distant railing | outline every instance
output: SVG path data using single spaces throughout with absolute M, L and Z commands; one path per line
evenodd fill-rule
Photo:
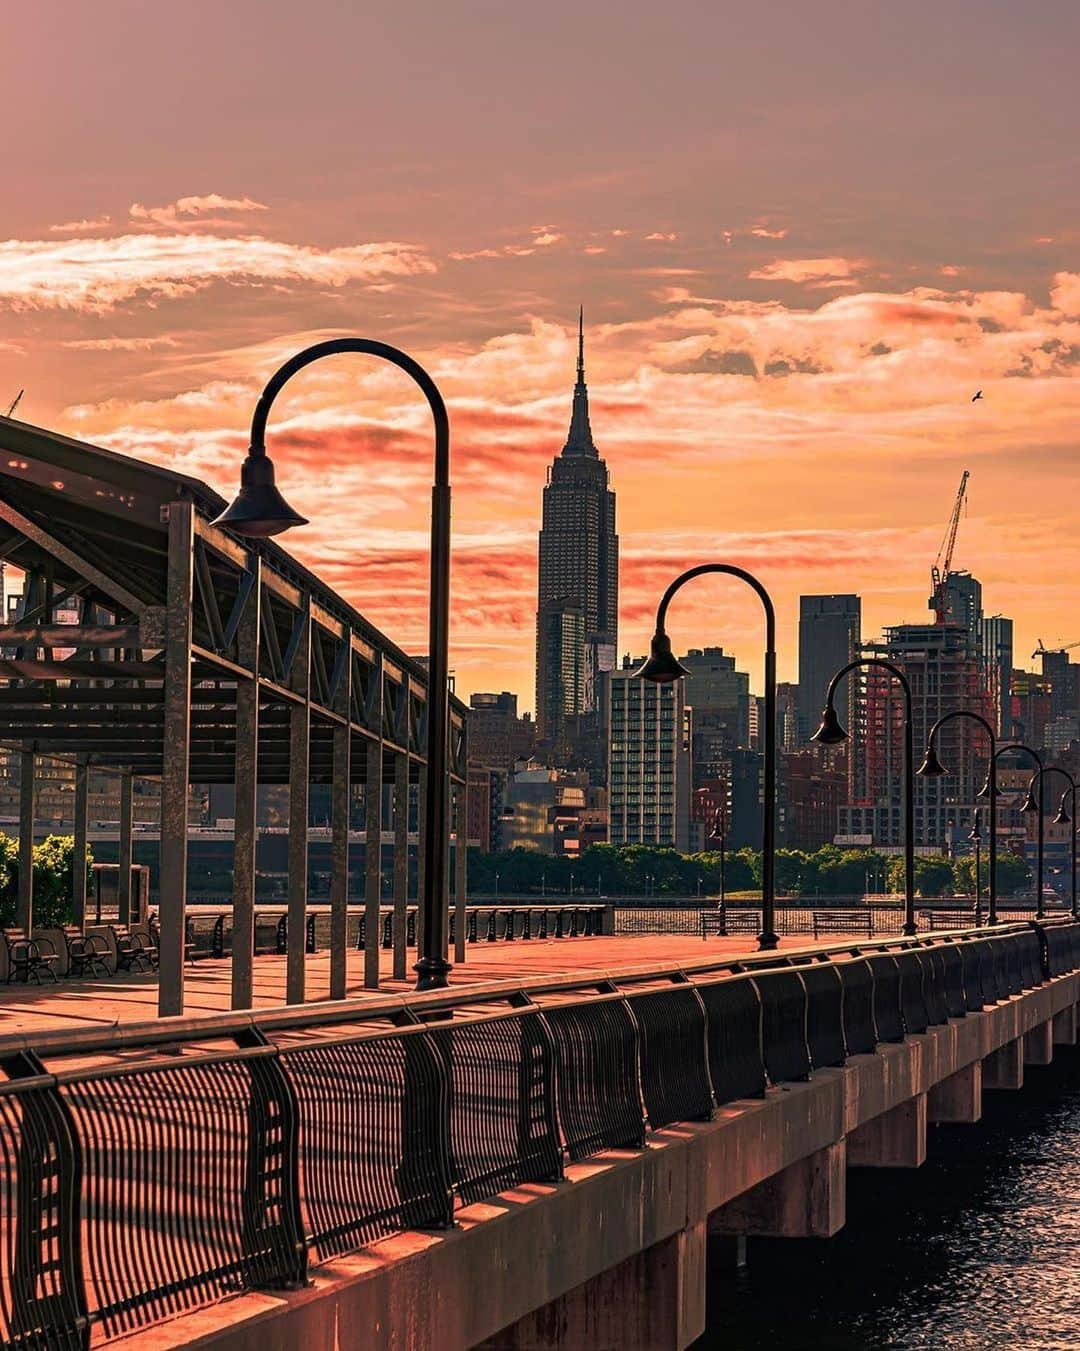
M 614 933 L 618 935 L 755 935 L 762 929 L 761 906 L 744 900 L 720 906 L 674 905 L 614 905 Z M 868 904 L 857 901 L 822 901 L 817 904 L 777 906 L 775 931 L 782 936 L 819 936 L 831 934 L 882 936 L 901 935 L 904 914 L 902 904 Z M 976 912 L 973 903 L 928 900 L 916 907 L 916 921 L 920 933 L 976 927 Z M 1027 922 L 1035 917 L 1034 903 L 1029 907 L 998 908 L 1000 922 Z M 1048 918 L 1070 918 L 1067 909 Z M 844 929 L 844 917 L 850 918 L 850 928 Z M 985 925 L 985 907 L 979 916 Z
M 545 905 L 529 904 L 472 905 L 465 908 L 466 942 L 483 942 L 597 936 L 610 930 L 611 907 L 603 904 Z M 230 956 L 232 933 L 232 908 L 203 906 L 187 908 L 187 952 L 192 959 Z M 254 916 L 254 954 L 281 954 L 287 951 L 288 931 L 287 907 L 282 904 L 257 905 Z M 330 948 L 331 912 L 327 905 L 307 909 L 305 947 L 309 954 Z M 352 906 L 347 910 L 346 947 L 364 949 L 367 937 L 367 919 L 364 907 Z M 389 950 L 393 945 L 393 907 L 381 906 L 379 914 L 379 946 Z M 406 908 L 406 945 L 415 947 L 417 907 L 413 905 Z M 457 914 L 451 908 L 449 938 L 452 944 L 456 938 Z
M 708 1118 L 718 1105 L 811 1075 L 816 1069 L 994 1003 L 1080 966 L 1080 924 L 1063 922 L 847 946 L 640 972 L 617 979 L 552 978 L 518 990 L 474 989 L 418 998 L 188 1019 L 182 1033 L 154 1022 L 87 1034 L 46 1033 L 35 1053 L 13 1036 L 0 1042 L 0 1259 L 0 1338 L 7 1347 L 76 1348 L 121 1336 L 240 1291 L 299 1287 L 310 1266 L 400 1229 L 448 1227 L 457 1208 L 523 1183 L 559 1181 L 566 1160 L 644 1145 L 647 1133 L 671 1122 Z

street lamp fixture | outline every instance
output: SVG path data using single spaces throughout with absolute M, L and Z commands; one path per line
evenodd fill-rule
M 1029 756 L 1036 766 L 1036 770 L 1029 782 L 1025 798 L 1019 809 L 1023 813 L 1037 813 L 1037 878 L 1036 919 L 1044 917 L 1044 903 L 1043 894 L 1045 871 L 1045 833 L 1041 783 L 1044 770 L 1043 762 L 1038 752 L 1025 743 L 1013 742 L 996 749 L 994 757 L 995 761 L 1011 752 L 1020 752 Z M 1035 794 L 1036 782 L 1039 786 L 1038 798 Z
M 920 777 L 942 777 L 948 772 L 937 754 L 936 741 L 942 727 L 954 719 L 970 719 L 984 730 L 990 746 L 990 754 L 987 779 L 989 800 L 988 899 L 988 924 L 992 926 L 997 924 L 997 809 L 998 791 L 996 767 L 998 752 L 996 735 L 992 726 L 983 716 L 971 710 L 957 709 L 944 714 L 935 721 L 929 732 L 924 758 L 916 773 Z M 976 905 L 976 923 L 982 917 Z
M 766 628 L 764 663 L 764 704 L 762 887 L 762 930 L 758 938 L 759 950 L 774 950 L 780 942 L 775 927 L 775 842 L 777 749 L 776 745 L 777 721 L 775 611 L 771 597 L 759 580 L 750 573 L 734 565 L 722 563 L 708 563 L 686 570 L 670 584 L 659 603 L 649 657 L 635 674 L 642 679 L 661 684 L 670 683 L 689 674 L 675 657 L 665 624 L 668 607 L 675 594 L 692 579 L 708 574 L 722 574 L 739 578 L 756 592 L 764 609 Z
M 848 733 L 839 720 L 835 707 L 835 695 L 840 681 L 854 669 L 871 667 L 885 670 L 901 685 L 905 704 L 903 780 L 905 841 L 905 912 L 902 931 L 905 936 L 914 936 L 917 930 L 915 912 L 913 740 L 912 696 L 909 681 L 900 667 L 882 658 L 859 658 L 848 663 L 835 673 L 828 686 L 821 724 L 811 739 L 825 745 L 837 745 L 848 739 Z
M 975 922 L 978 927 L 981 923 L 981 847 L 982 837 L 980 826 L 979 812 L 977 808 L 974 813 L 973 826 L 968 838 L 973 843 L 975 858 L 974 888 L 975 902 Z
M 427 399 L 434 423 L 434 480 L 432 499 L 429 617 L 424 866 L 422 952 L 415 966 L 418 990 L 445 988 L 451 966 L 446 958 L 448 897 L 449 701 L 448 697 L 450 526 L 449 423 L 444 400 L 428 372 L 404 352 L 375 340 L 347 337 L 316 344 L 294 355 L 271 377 L 257 403 L 252 420 L 250 448 L 242 466 L 240 491 L 214 523 L 244 537 L 266 538 L 307 522 L 287 504 L 276 486 L 274 468 L 265 448 L 266 421 L 273 401 L 290 378 L 317 360 L 346 352 L 370 355 L 394 364 L 412 378 Z
M 1057 814 L 1053 819 L 1052 825 L 1071 825 L 1075 822 L 1077 807 L 1077 791 L 1080 786 L 1069 772 L 1057 765 L 1048 765 L 1036 771 L 1029 784 L 1029 798 L 1037 779 L 1039 784 L 1039 795 L 1041 800 L 1043 781 L 1046 775 L 1057 773 L 1066 780 L 1067 786 L 1062 793 Z M 1071 901 L 1071 912 L 1074 918 L 1080 913 L 1077 888 L 1077 833 L 1074 827 L 1070 832 L 1071 881 L 1070 889 Z M 1071 814 L 1065 803 L 1068 798 L 1071 803 Z

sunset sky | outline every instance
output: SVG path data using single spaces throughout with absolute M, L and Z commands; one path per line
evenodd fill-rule
M 926 616 L 930 573 L 963 468 L 972 474 L 955 562 L 983 580 L 986 610 L 1015 616 L 1020 665 L 1036 643 L 1080 640 L 1080 157 L 1078 147 L 1080 8 L 1073 0 L 733 4 L 719 1 L 384 4 L 36 0 L 6 9 L 0 63 L 5 102 L 0 215 L 0 406 L 25 387 L 20 418 L 192 473 L 231 493 L 258 389 L 280 360 L 311 341 L 352 332 L 399 344 L 431 368 L 451 407 L 454 492 L 453 659 L 460 691 L 511 688 L 532 708 L 537 535 L 545 467 L 566 438 L 578 302 L 584 303 L 593 431 L 617 492 L 622 556 L 620 649 L 642 652 L 660 591 L 681 567 L 714 559 L 755 569 L 778 602 L 781 678 L 794 679 L 799 592 L 861 592 L 865 631 Z M 282 541 L 408 650 L 423 651 L 431 439 L 425 405 L 397 372 L 344 356 L 299 376 L 274 408 L 269 443 L 286 496 L 313 524 Z M 677 648 L 720 642 L 759 678 L 760 616 L 752 595 L 718 579 L 682 594 L 668 624 Z

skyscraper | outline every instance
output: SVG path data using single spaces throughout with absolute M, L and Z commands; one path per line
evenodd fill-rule
M 803 740 L 808 740 L 818 726 L 828 684 L 834 674 L 855 655 L 861 637 L 861 599 L 853 594 L 807 595 L 800 597 L 799 640 L 799 687 L 800 733 Z M 850 683 L 847 678 L 838 691 L 837 707 L 842 719 L 848 711 Z
M 566 443 L 550 467 L 543 495 L 543 514 L 539 542 L 539 571 L 536 661 L 536 709 L 539 738 L 554 746 L 564 739 L 567 718 L 596 711 L 603 692 L 603 675 L 615 667 L 618 601 L 618 538 L 616 533 L 615 494 L 610 488 L 607 466 L 600 457 L 592 437 L 584 369 L 583 315 L 579 313 L 578 359 L 570 425 Z
M 686 705 L 683 680 L 661 685 L 638 679 L 634 673 L 642 659 L 628 659 L 610 678 L 609 842 L 614 845 L 641 844 L 688 851 L 690 839 L 691 779 L 691 714 Z
M 982 619 L 983 658 L 987 679 L 987 685 L 993 704 L 995 728 L 999 736 L 1005 737 L 1011 734 L 1010 701 L 1010 685 L 1013 666 L 1013 620 L 997 614 Z

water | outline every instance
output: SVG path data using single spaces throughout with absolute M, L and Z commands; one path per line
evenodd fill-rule
M 1027 1069 L 1021 1093 L 985 1093 L 983 1121 L 974 1126 L 931 1126 L 928 1161 L 919 1171 L 861 1170 L 848 1172 L 847 1225 L 833 1240 L 750 1240 L 747 1267 L 737 1273 L 710 1259 L 707 1330 L 693 1351 L 747 1351 L 756 1347 L 791 1351 L 875 1351 L 879 1348 L 931 1348 L 935 1351 L 1076 1351 L 1080 1346 L 1080 1050 L 1057 1051 L 1054 1066 Z

